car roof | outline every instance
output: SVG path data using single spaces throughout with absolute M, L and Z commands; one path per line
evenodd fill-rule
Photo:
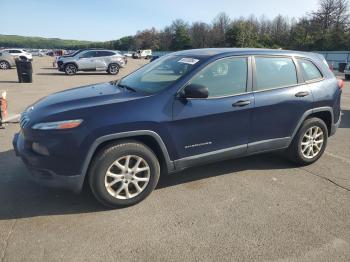
M 24 49 L 20 48 L 6 48 L 8 49 L 4 49 L 1 51 L 13 50 L 17 50 L 24 51 Z
M 267 55 L 296 56 L 314 58 L 319 58 L 320 55 L 315 53 L 296 51 L 276 49 L 249 48 L 204 48 L 202 49 L 193 49 L 176 52 L 171 54 L 182 56 L 192 56 L 196 57 L 209 58 L 217 56 L 228 55 Z

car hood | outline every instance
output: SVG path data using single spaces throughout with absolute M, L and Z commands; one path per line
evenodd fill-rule
M 76 56 L 62 56 L 58 58 L 57 61 L 71 61 L 76 60 L 75 57 Z
M 85 86 L 64 91 L 52 94 L 40 100 L 26 110 L 25 113 L 30 114 L 30 118 L 33 120 L 37 120 L 45 118 L 50 118 L 61 113 L 74 110 L 77 112 L 83 110 L 84 108 L 88 108 L 129 101 L 145 97 L 145 93 L 134 92 L 122 89 L 118 87 L 112 83 L 104 83 Z

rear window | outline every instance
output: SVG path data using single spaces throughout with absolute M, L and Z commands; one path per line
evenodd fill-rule
M 255 57 L 256 71 L 256 77 L 255 75 L 256 82 L 254 88 L 255 91 L 272 89 L 281 87 L 285 87 L 289 86 L 296 85 L 298 81 L 297 78 L 297 74 L 295 64 L 291 58 L 275 57 Z
M 319 70 L 311 61 L 303 59 L 298 59 L 298 62 L 302 72 L 303 79 L 306 81 L 311 81 L 315 80 L 322 79 L 323 76 Z

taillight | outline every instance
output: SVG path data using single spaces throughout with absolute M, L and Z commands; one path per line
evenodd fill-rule
M 341 79 L 338 80 L 338 85 L 339 89 L 342 89 L 344 86 L 344 81 Z

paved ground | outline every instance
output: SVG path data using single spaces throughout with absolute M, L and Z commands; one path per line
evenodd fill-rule
M 133 207 L 117 210 L 106 210 L 95 201 L 88 190 L 79 195 L 44 188 L 31 181 L 21 161 L 15 157 L 11 145 L 12 136 L 18 129 L 18 125 L 10 125 L 6 130 L 0 130 L 0 261 L 187 261 L 350 261 L 350 82 L 345 85 L 342 103 L 343 121 L 336 135 L 330 139 L 326 153 L 318 162 L 310 166 L 301 168 L 295 167 L 278 155 L 270 154 L 223 162 L 187 170 L 174 176 L 162 177 L 157 190 L 145 201 Z M 15 70 L 0 71 L 0 88 L 8 91 L 10 112 L 17 113 L 39 98 L 52 92 L 80 85 L 111 80 L 116 78 L 98 72 L 69 77 L 57 73 L 50 68 L 50 62 L 46 57 L 34 61 L 35 71 L 34 84 L 17 84 Z M 132 60 L 123 74 L 136 68 L 145 62 Z

